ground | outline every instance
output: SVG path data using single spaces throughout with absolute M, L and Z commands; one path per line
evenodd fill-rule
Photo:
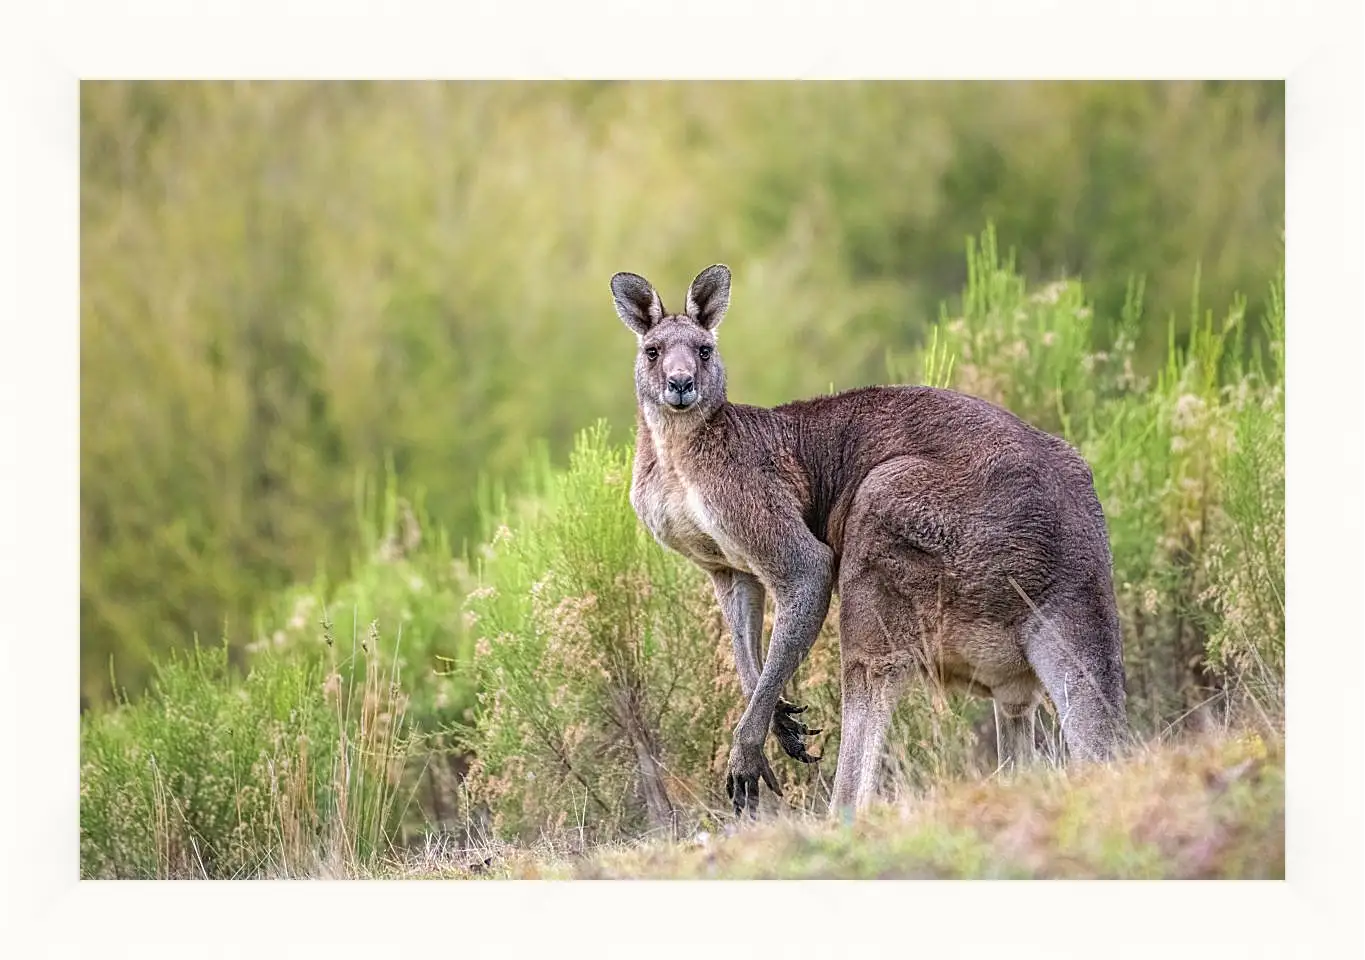
M 779 813 L 754 823 L 703 830 L 681 839 L 574 849 L 572 837 L 526 849 L 499 846 L 476 850 L 436 849 L 384 867 L 377 876 L 419 878 L 800 878 L 901 879 L 981 878 L 1282 879 L 1284 875 L 1284 759 L 1282 738 L 1227 733 L 1180 745 L 1146 746 L 1124 762 L 1089 768 L 1042 768 L 1012 777 L 946 784 L 924 796 L 876 806 L 855 821 L 835 822 L 805 814 Z

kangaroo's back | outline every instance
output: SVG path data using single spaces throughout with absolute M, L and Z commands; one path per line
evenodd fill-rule
M 774 408 L 808 477 L 811 503 L 807 519 L 815 533 L 842 553 L 843 523 L 860 486 L 875 468 L 893 459 L 912 458 L 925 482 L 961 516 L 970 540 L 989 540 L 1018 551 L 1046 545 L 1041 559 L 1056 566 L 1107 561 L 1108 549 L 1102 515 L 1087 462 L 1068 443 L 1038 429 L 993 403 L 954 391 L 920 386 L 867 387 Z

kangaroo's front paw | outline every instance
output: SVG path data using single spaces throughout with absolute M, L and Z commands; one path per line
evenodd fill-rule
M 776 779 L 763 751 L 762 743 L 747 745 L 736 740 L 732 748 L 726 776 L 726 792 L 733 803 L 736 815 L 740 816 L 747 810 L 752 817 L 757 817 L 759 782 L 760 778 L 775 794 L 782 795 Z
M 772 728 L 782 749 L 791 757 L 804 763 L 816 763 L 822 758 L 818 755 L 813 755 L 808 752 L 804 737 L 820 733 L 822 728 L 809 728 L 793 716 L 805 711 L 806 707 L 793 704 L 785 700 L 780 700 L 774 712 Z

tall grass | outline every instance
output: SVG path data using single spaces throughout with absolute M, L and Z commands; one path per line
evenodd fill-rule
M 398 674 L 380 669 L 369 653 L 381 643 L 376 629 L 350 641 L 357 649 L 327 660 L 287 660 L 271 654 L 260 656 L 243 679 L 232 675 L 225 647 L 200 648 L 161 662 L 149 696 L 83 719 L 81 757 L 81 872 L 86 877 L 163 878 L 312 875 L 321 870 L 339 873 L 374 864 L 395 848 L 405 804 L 403 776 L 414 744 Z M 338 647 L 327 625 L 328 647 Z

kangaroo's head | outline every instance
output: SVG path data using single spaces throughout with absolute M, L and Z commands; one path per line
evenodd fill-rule
M 611 282 L 616 309 L 623 322 L 637 335 L 639 348 L 635 368 L 637 400 L 646 417 L 652 421 L 678 423 L 683 420 L 703 422 L 725 402 L 726 384 L 724 367 L 716 349 L 715 331 L 728 308 L 731 276 L 728 267 L 717 263 L 698 274 L 689 287 L 684 314 L 668 314 L 653 286 L 642 277 L 631 273 L 616 273 Z

